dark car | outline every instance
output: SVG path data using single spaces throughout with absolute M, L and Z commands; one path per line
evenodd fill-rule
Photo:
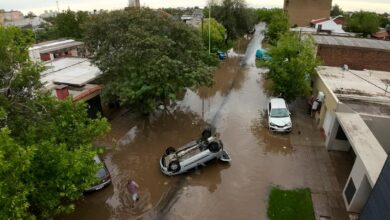
M 252 29 L 251 27 L 248 31 L 248 34 L 254 34 L 256 30 L 253 26 Z
M 97 156 L 96 156 L 93 158 L 95 162 L 101 166 L 97 173 L 96 174 L 97 179 L 98 177 L 98 182 L 97 182 L 91 187 L 88 189 L 84 191 L 87 192 L 93 192 L 99 190 L 103 188 L 111 183 L 111 177 L 109 172 L 104 162 Z
M 220 60 L 224 60 L 226 57 L 226 53 L 222 51 L 217 51 L 216 54 Z

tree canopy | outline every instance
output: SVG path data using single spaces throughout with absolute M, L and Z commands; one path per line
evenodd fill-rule
M 261 9 L 257 9 L 256 13 L 258 17 L 259 21 L 266 22 L 268 26 L 267 35 L 266 33 L 267 40 L 271 45 L 275 45 L 281 36 L 289 30 L 289 24 L 287 15 L 284 11 L 284 10 L 277 8 L 267 9 L 263 8 Z
M 362 36 L 367 36 L 378 31 L 379 29 L 380 21 L 379 17 L 376 13 L 372 12 L 361 11 L 359 12 L 353 13 L 351 17 L 348 18 L 346 24 L 347 30 L 353 32 L 357 33 L 361 33 L 364 35 Z
M 70 99 L 62 101 L 56 99 L 42 89 L 38 78 L 43 67 L 29 60 L 27 49 L 33 41 L 32 32 L 11 27 L 5 28 L 0 26 L 0 73 L 2 77 L 0 95 L 0 219 L 37 219 L 49 218 L 61 213 L 72 211 L 74 207 L 72 203 L 82 196 L 83 191 L 91 186 L 96 180 L 96 172 L 98 168 L 93 159 L 97 151 L 92 145 L 92 140 L 109 129 L 108 122 L 104 118 L 91 119 L 87 117 L 87 110 L 84 103 L 74 102 Z
M 344 13 L 342 9 L 341 9 L 339 5 L 335 4 L 334 6 L 333 4 L 331 11 L 331 15 L 332 17 L 340 15 L 343 15 Z
M 210 38 L 212 50 L 215 52 L 217 50 L 226 49 L 225 46 L 225 38 L 226 30 L 223 25 L 222 25 L 215 20 L 216 19 L 211 18 L 210 23 Z M 203 23 L 203 27 L 200 26 L 199 29 L 202 33 L 202 37 L 203 39 L 204 45 L 208 45 L 209 43 L 209 19 L 204 19 Z
M 252 27 L 256 24 L 257 18 L 255 9 L 248 8 L 246 5 L 245 0 L 224 0 L 218 4 L 214 2 L 211 3 L 211 16 L 214 18 L 225 27 L 227 31 L 227 35 L 228 39 L 235 39 L 241 35 L 245 34 Z M 204 11 L 204 14 L 207 15 L 209 10 L 207 7 Z
M 51 24 L 45 25 L 43 30 L 37 31 L 37 41 L 54 40 L 54 39 L 63 38 L 81 39 L 83 37 L 83 33 L 81 27 L 85 22 L 87 22 L 90 17 L 89 13 L 84 11 L 78 11 L 76 12 L 69 9 L 62 12 L 57 15 L 54 19 L 50 19 Z
M 123 11 L 114 11 L 107 13 L 103 13 L 93 17 L 85 28 L 85 43 L 92 55 L 93 62 L 98 66 L 103 73 L 104 88 L 103 93 L 105 100 L 112 99 L 120 100 L 121 104 L 130 108 L 146 113 L 154 111 L 157 105 L 162 102 L 175 99 L 177 93 L 188 87 L 207 85 L 212 83 L 211 67 L 217 64 L 217 58 L 213 55 L 209 55 L 203 44 L 200 32 L 182 22 L 175 21 L 165 14 L 144 8 L 140 10 L 134 9 Z
M 266 63 L 269 70 L 267 77 L 272 80 L 272 91 L 275 96 L 280 94 L 289 102 L 294 100 L 298 97 L 304 96 L 309 94 L 311 90 L 310 85 L 310 77 L 314 72 L 315 68 L 320 62 L 315 58 L 314 49 L 314 42 L 311 36 L 305 36 L 300 39 L 299 35 L 292 33 L 287 33 L 282 35 L 276 46 L 271 48 L 269 53 L 272 59 Z

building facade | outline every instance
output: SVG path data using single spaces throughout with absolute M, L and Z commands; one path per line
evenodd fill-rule
M 287 13 L 289 18 L 289 22 L 291 26 L 309 26 L 311 20 L 321 18 L 329 18 L 332 4 L 332 0 L 284 0 L 284 9 Z
M 379 179 L 386 160 L 390 151 L 390 138 L 388 134 L 390 127 L 390 95 L 387 91 L 386 82 L 390 82 L 390 72 L 366 70 L 365 71 L 351 70 L 347 68 L 321 66 L 317 68 L 317 74 L 314 78 L 313 87 L 314 96 L 321 91 L 325 96 L 324 101 L 315 116 L 317 124 L 321 129 L 327 151 L 342 151 L 344 156 L 336 163 L 343 164 L 343 166 L 336 166 L 339 171 L 342 175 L 337 176 L 337 180 L 343 188 L 342 194 L 346 208 L 348 212 L 357 214 L 362 213 L 368 203 L 367 202 L 373 193 L 373 189 Z M 374 200 L 380 200 L 383 198 L 378 198 Z
M 317 45 L 317 55 L 325 66 L 329 66 L 340 67 L 347 64 L 351 69 L 360 70 L 367 69 L 385 71 L 390 71 L 390 41 L 385 41 L 379 40 L 348 37 L 332 36 L 318 35 L 314 35 L 314 38 Z

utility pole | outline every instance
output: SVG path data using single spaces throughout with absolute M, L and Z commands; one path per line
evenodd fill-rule
M 208 21 L 209 29 L 209 54 L 211 54 L 211 0 L 209 3 L 209 23 Z

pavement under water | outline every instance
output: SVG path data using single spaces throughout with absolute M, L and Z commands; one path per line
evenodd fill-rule
M 106 188 L 88 195 L 76 204 L 75 213 L 60 217 L 60 219 L 266 219 L 267 196 L 270 188 L 275 185 L 286 187 L 306 187 L 307 184 L 321 184 L 322 178 L 317 177 L 309 183 L 307 175 L 318 172 L 309 166 L 307 159 L 296 159 L 305 157 L 307 151 L 293 148 L 289 135 L 276 135 L 269 132 L 266 125 L 264 112 L 267 106 L 269 97 L 264 89 L 261 75 L 262 70 L 255 68 L 251 59 L 253 47 L 259 47 L 260 42 L 248 44 L 249 56 L 230 58 L 222 62 L 214 74 L 215 84 L 211 88 L 187 89 L 182 100 L 178 101 L 176 105 L 166 110 L 161 110 L 150 116 L 138 116 L 124 111 L 113 119 L 111 132 L 99 140 L 99 144 L 105 146 L 107 150 L 104 159 L 112 177 L 112 184 Z M 163 175 L 159 169 L 159 159 L 169 145 L 178 147 L 198 137 L 205 126 L 211 124 L 223 140 L 225 148 L 232 158 L 231 164 L 215 160 L 186 174 L 170 177 Z M 132 209 L 126 189 L 126 182 L 130 177 L 140 185 L 140 199 Z M 259 41 L 261 26 L 257 32 L 256 41 Z

